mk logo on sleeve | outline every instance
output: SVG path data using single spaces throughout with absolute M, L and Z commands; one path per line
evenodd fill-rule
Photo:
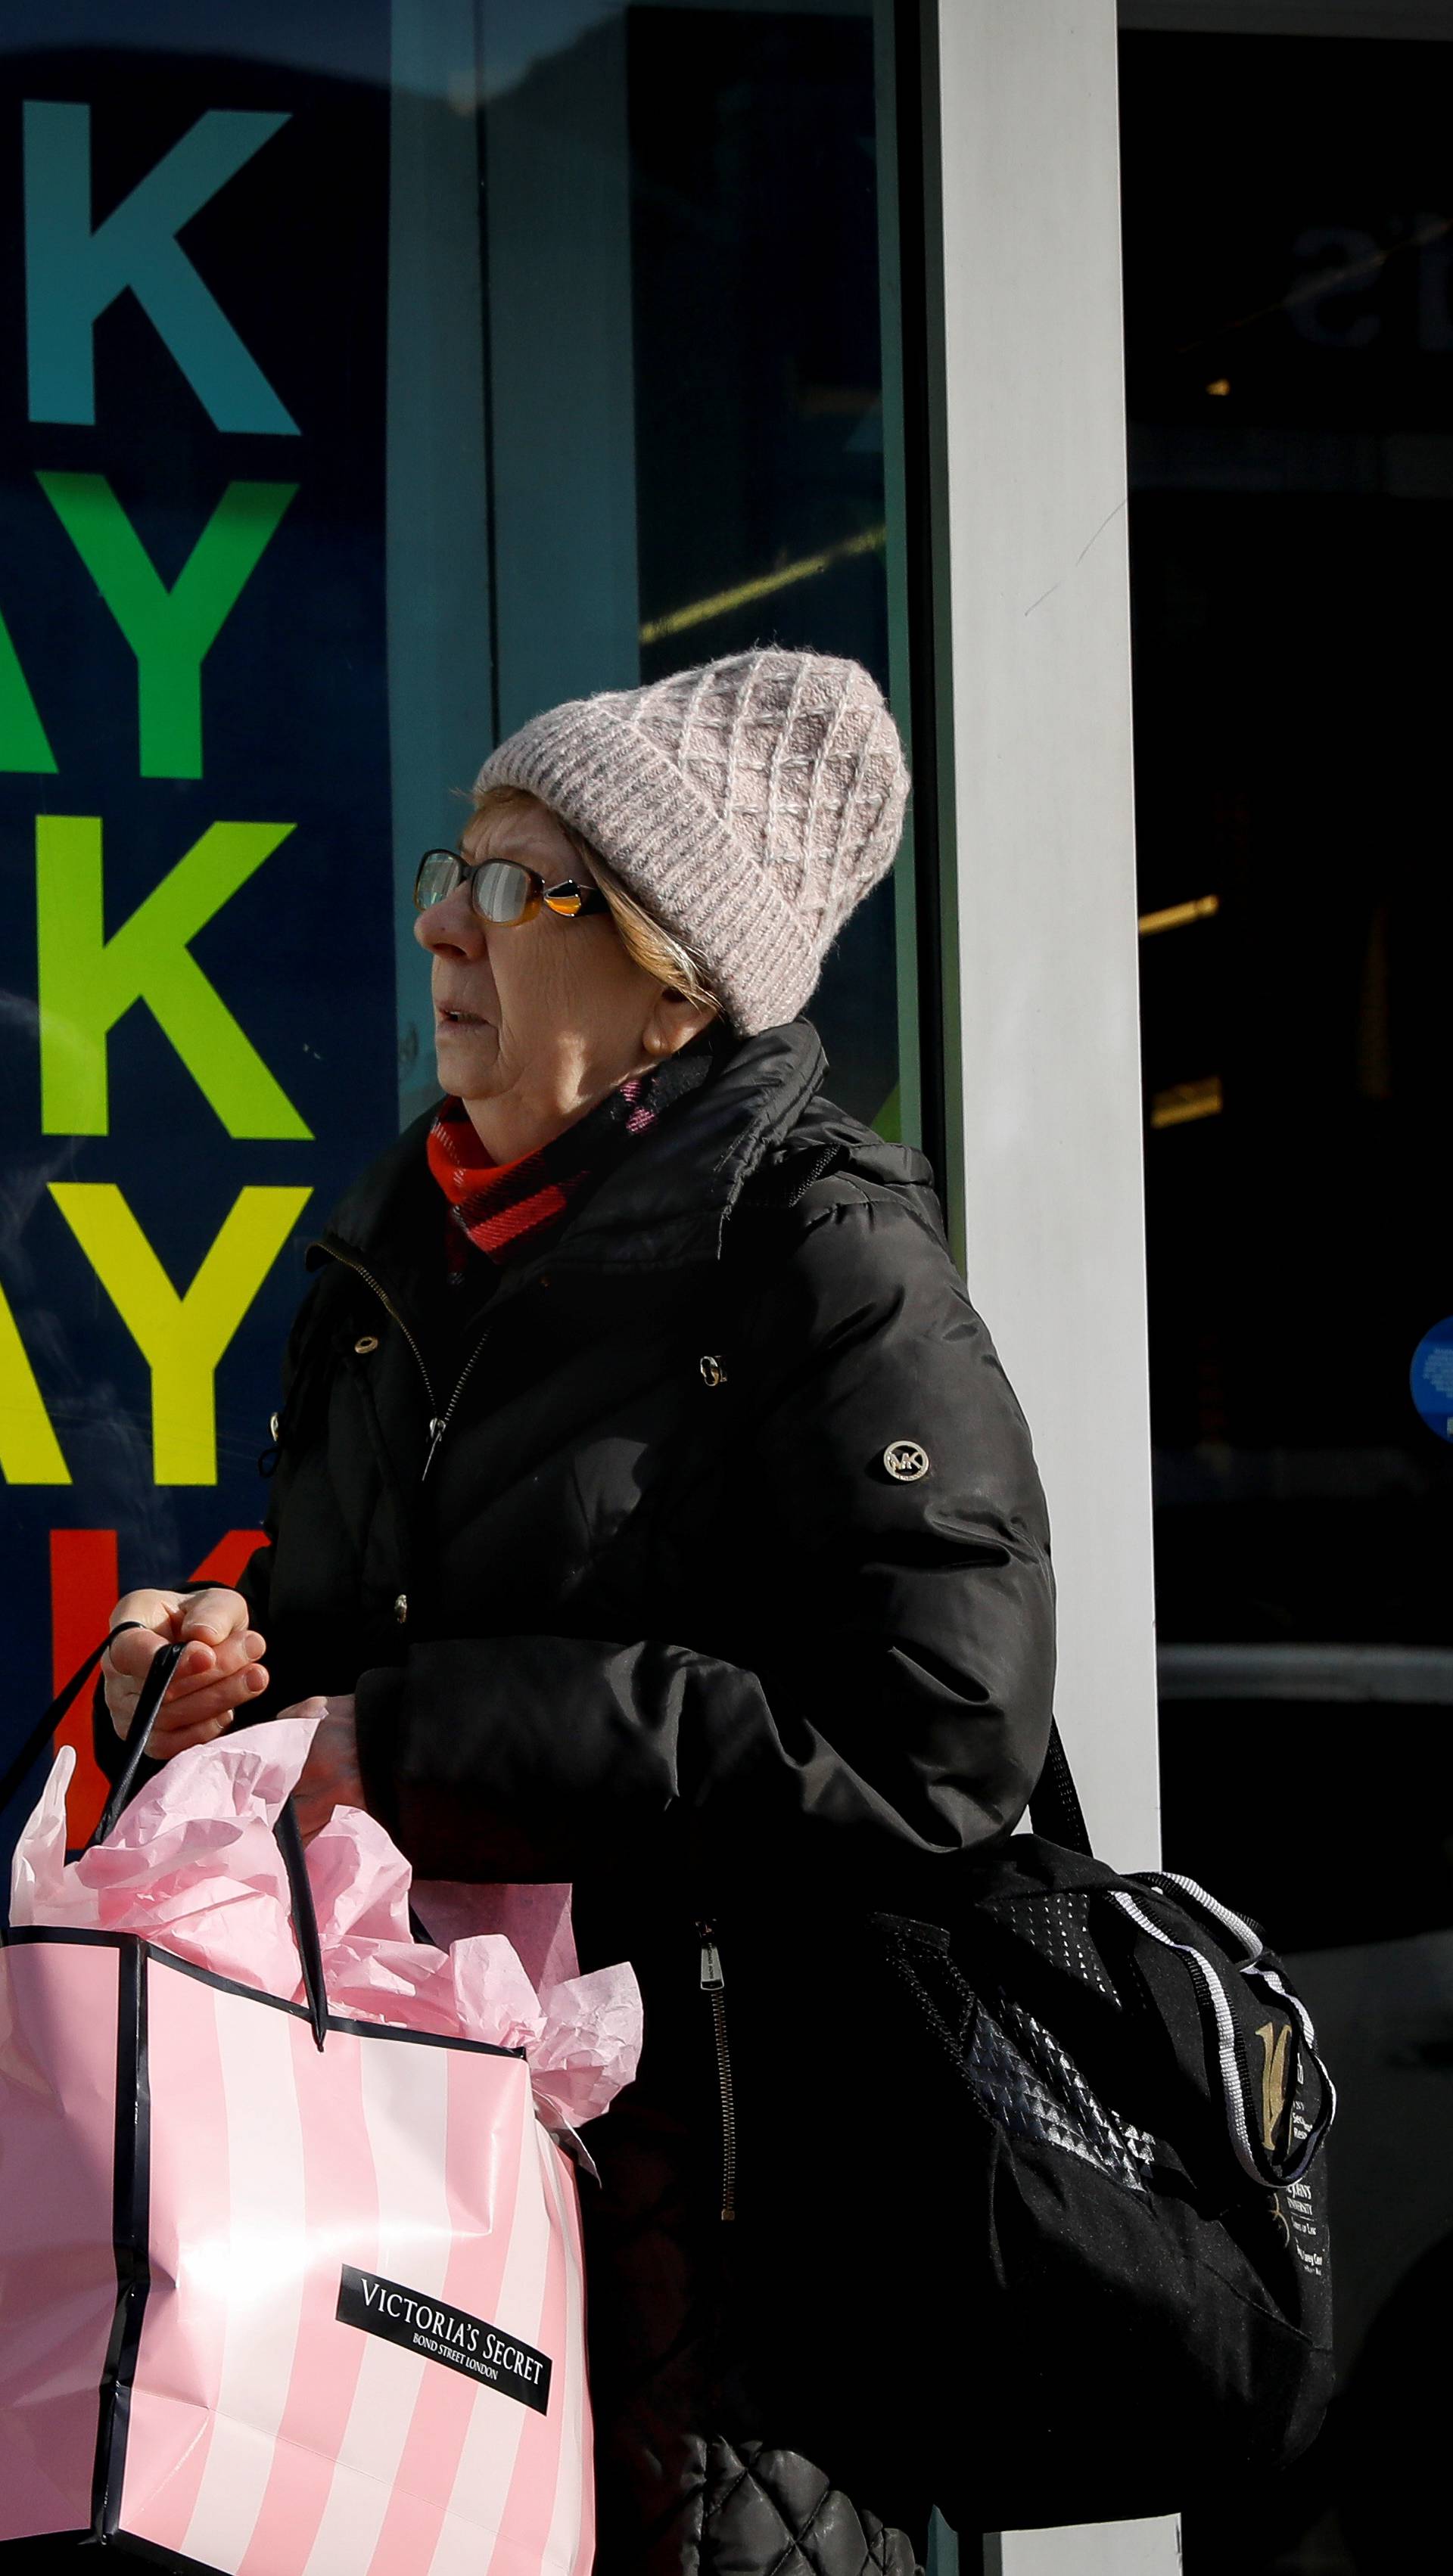
M 340 2322 L 369 2332 L 459 2371 L 543 2414 L 548 2411 L 552 2360 L 518 2338 L 436 2298 L 344 2264 L 335 2316 Z

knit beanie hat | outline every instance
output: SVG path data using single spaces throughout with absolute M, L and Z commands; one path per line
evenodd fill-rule
M 735 1029 L 749 1035 L 797 1016 L 816 986 L 824 956 L 849 913 L 891 867 L 910 783 L 897 731 L 874 679 L 858 663 L 823 655 L 766 648 L 684 670 L 651 685 L 574 700 L 538 715 L 496 749 L 479 772 L 475 793 L 506 785 L 528 790 L 588 840 L 652 917 L 689 948 Z

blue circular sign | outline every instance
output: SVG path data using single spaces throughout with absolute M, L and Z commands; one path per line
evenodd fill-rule
M 1416 1348 L 1410 1370 L 1410 1383 L 1414 1404 L 1427 1427 L 1440 1437 L 1453 1443 L 1453 1316 L 1448 1316 L 1430 1328 Z

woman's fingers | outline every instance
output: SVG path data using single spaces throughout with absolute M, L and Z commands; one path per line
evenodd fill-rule
M 179 1697 L 257 1662 L 265 1651 L 264 1637 L 249 1626 L 248 1606 L 240 1594 L 217 1590 L 198 1596 L 195 1604 L 183 1603 L 171 1633 L 175 1641 L 187 1643 L 173 1675 L 168 1697 Z M 118 1642 L 115 1659 L 122 1670 L 121 1650 L 130 1642 L 137 1650 L 128 1667 L 143 1674 L 151 1658 L 140 1651 L 151 1641 L 144 1631 Z
M 246 1632 L 250 1624 L 250 1611 L 244 1596 L 232 1589 L 215 1587 L 190 1596 L 182 1604 L 180 1617 L 174 1633 L 181 1639 L 197 1638 L 214 1647 L 222 1647 L 225 1642 Z
M 155 1591 L 139 1591 L 123 1597 L 112 1612 L 111 1627 L 124 1620 L 138 1623 L 113 1638 L 103 1665 L 108 1681 L 113 1677 L 140 1685 L 162 1643 L 187 1641 L 187 1648 L 174 1677 L 174 1687 L 214 1670 L 230 1674 L 265 1651 L 263 1638 L 251 1628 L 247 1602 L 239 1593 L 214 1588 L 192 1598 Z
M 101 1667 L 109 1682 L 113 1677 L 138 1687 L 159 1648 L 172 1640 L 170 1616 L 165 1606 L 165 1596 L 150 1594 L 133 1596 L 119 1604 L 112 1616 L 112 1626 L 123 1613 L 141 1623 L 113 1638 Z
M 224 1712 L 202 1720 L 189 1719 L 181 1729 L 169 1731 L 163 1744 L 158 1744 L 154 1735 L 149 1749 L 157 1759 L 170 1759 L 195 1745 L 212 1741 L 227 1731 L 232 1723 L 230 1713 Z
M 196 1695 L 179 1704 L 167 1698 L 154 1723 L 147 1745 L 153 1759 L 166 1760 L 193 1741 L 203 1740 L 230 1727 L 237 1709 L 259 1695 L 268 1686 L 265 1668 L 255 1665 L 204 1693 Z M 113 1724 L 123 1741 L 129 1736 L 135 1706 L 124 1712 L 112 1711 Z
M 261 1662 L 266 1640 L 252 1628 L 246 1598 L 230 1588 L 212 1587 L 191 1596 L 147 1588 L 123 1596 L 112 1611 L 111 1623 L 136 1622 L 115 1638 L 102 1665 L 106 1702 L 119 1737 L 128 1735 L 138 1696 L 157 1651 L 165 1643 L 186 1643 L 150 1739 L 158 1757 L 183 1749 L 192 1729 L 205 1728 L 215 1732 L 230 1721 L 233 1710 L 266 1689 L 267 1676 Z
M 133 1590 L 120 1598 L 112 1610 L 108 1624 L 112 1628 L 123 1622 L 136 1622 L 164 1637 L 174 1634 L 173 1623 L 182 1609 L 184 1597 L 179 1592 L 151 1587 Z
M 251 1663 L 232 1675 L 207 1682 L 187 1693 L 174 1698 L 170 1691 L 159 1712 L 152 1735 L 152 1750 L 158 1757 L 182 1748 L 182 1739 L 198 1725 L 230 1724 L 233 1712 L 261 1694 L 267 1687 L 268 1675 L 261 1663 Z
M 131 1718 L 142 1684 L 158 1649 L 168 1641 L 166 1612 L 157 1611 L 158 1627 L 139 1626 L 116 1638 L 101 1665 L 105 1698 L 116 1732 L 124 1739 L 129 1731 Z M 114 1618 L 130 1605 L 120 1604 Z
M 169 1700 L 184 1697 L 194 1691 L 255 1666 L 265 1651 L 265 1642 L 259 1632 L 248 1630 L 231 1636 L 221 1645 L 213 1647 L 199 1641 L 188 1645 L 176 1668 L 168 1695 Z

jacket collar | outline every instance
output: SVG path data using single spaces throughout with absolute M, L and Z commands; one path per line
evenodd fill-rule
M 811 1024 L 801 1019 L 736 1042 L 724 1055 L 712 1079 L 671 1108 L 614 1167 L 537 1258 L 522 1261 L 505 1273 L 495 1302 L 548 1266 L 551 1274 L 676 1270 L 718 1258 L 727 1220 L 747 1181 L 784 1141 L 819 1088 L 827 1065 L 822 1046 Z M 405 1288 L 420 1269 L 420 1254 L 439 1195 L 425 1164 L 425 1141 L 435 1113 L 432 1108 L 411 1125 L 344 1196 L 308 1257 L 311 1264 L 328 1255 L 365 1270 L 385 1287 Z

